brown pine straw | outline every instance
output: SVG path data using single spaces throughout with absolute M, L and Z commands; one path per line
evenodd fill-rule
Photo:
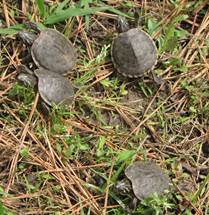
M 3 0 L 3 9 L 5 20 L 8 28 L 9 26 L 10 28 L 10 23 L 8 11 L 6 2 L 7 1 Z
M 5 189 L 5 192 L 8 193 L 10 189 L 11 183 L 13 182 L 16 168 L 18 160 L 19 154 L 24 145 L 24 141 L 28 132 L 29 126 L 34 113 L 35 112 L 39 97 L 39 94 L 37 93 L 35 98 L 34 103 L 32 106 L 32 107 L 27 123 L 26 123 L 24 128 L 22 132 L 22 134 L 20 140 L 20 144 L 16 150 L 16 152 L 12 160 L 12 162 L 10 168 L 8 179 L 8 183 Z

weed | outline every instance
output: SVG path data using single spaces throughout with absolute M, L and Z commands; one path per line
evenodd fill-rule
M 164 214 L 166 210 L 172 211 L 172 210 L 174 211 L 169 213 L 171 214 L 175 214 L 175 210 L 176 208 L 173 202 L 172 204 L 167 196 L 160 197 L 155 194 L 152 196 L 147 198 L 140 202 L 140 203 L 136 211 L 140 214 L 155 214 L 157 215 Z

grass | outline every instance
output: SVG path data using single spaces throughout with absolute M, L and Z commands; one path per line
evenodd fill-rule
M 131 199 L 115 193 L 114 184 L 123 177 L 123 171 L 128 165 L 137 160 L 151 160 L 159 164 L 170 177 L 172 184 L 169 193 L 163 196 L 153 196 L 140 202 L 134 214 L 209 214 L 209 173 L 208 169 L 209 107 L 208 52 L 209 47 L 208 38 L 209 13 L 206 1 L 91 1 L 49 1 L 45 4 L 43 0 L 33 1 L 30 6 L 24 1 L 20 6 L 16 1 L 5 1 L 0 2 L 1 20 L 1 30 L 0 69 L 1 73 L 0 92 L 0 133 L 0 214 L 104 214 L 123 215 L 127 214 L 126 208 Z M 78 61 L 73 73 L 67 76 L 77 88 L 75 103 L 68 108 L 54 106 L 48 118 L 39 110 L 38 97 L 32 89 L 23 87 L 16 80 L 17 68 L 28 49 L 14 36 L 17 31 L 24 28 L 23 23 L 29 20 L 34 21 L 41 26 L 55 28 L 67 36 L 74 44 L 78 53 Z M 118 75 L 113 67 L 110 54 L 112 40 L 116 34 L 114 22 L 117 15 L 125 15 L 132 21 L 134 7 L 140 12 L 140 24 L 154 39 L 158 47 L 158 63 L 154 71 L 165 80 L 159 87 L 147 75 L 140 79 L 127 79 Z

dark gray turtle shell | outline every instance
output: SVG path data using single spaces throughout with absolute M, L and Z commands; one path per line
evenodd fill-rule
M 40 34 L 37 38 L 33 43 L 31 50 L 32 57 L 35 63 L 39 68 L 43 68 L 51 71 L 56 73 L 63 74 L 70 72 L 73 68 L 76 62 L 77 55 L 72 43 L 62 34 L 59 32 L 53 29 L 45 29 L 40 32 Z
M 70 81 L 64 77 L 51 71 L 47 70 L 41 68 L 34 71 L 34 72 L 38 79 L 38 90 L 43 101 L 47 103 L 48 105 L 57 104 L 55 105 L 61 104 L 68 105 L 72 104 L 72 103 L 74 99 L 74 89 Z
M 141 200 L 149 196 L 154 193 L 161 194 L 169 187 L 169 183 L 170 181 L 168 176 L 164 174 L 163 170 L 158 166 L 155 164 L 151 162 L 138 161 L 126 168 L 125 173 L 125 174 L 132 184 L 133 191 L 136 197 L 140 200 Z
M 135 28 L 134 28 L 122 33 L 121 33 L 113 40 L 112 49 L 112 58 L 114 65 L 118 72 L 125 76 L 133 78 L 134 77 L 140 77 L 150 70 L 152 70 L 155 65 L 157 62 L 157 49 L 154 42 L 153 41 L 149 35 L 145 32 L 139 29 Z

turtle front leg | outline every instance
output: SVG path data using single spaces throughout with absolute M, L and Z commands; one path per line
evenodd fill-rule
M 158 85 L 160 85 L 166 82 L 165 81 L 162 77 L 156 75 L 156 74 L 152 69 L 150 72 L 152 77 L 151 77 L 154 82 Z
M 46 119 L 50 116 L 51 109 L 49 105 L 45 104 L 47 103 L 43 101 L 44 100 L 39 97 L 39 106 L 41 111 Z
M 128 207 L 130 212 L 131 211 L 132 211 L 136 209 L 139 202 L 139 201 L 136 197 L 133 197 L 133 198 L 130 202 Z

